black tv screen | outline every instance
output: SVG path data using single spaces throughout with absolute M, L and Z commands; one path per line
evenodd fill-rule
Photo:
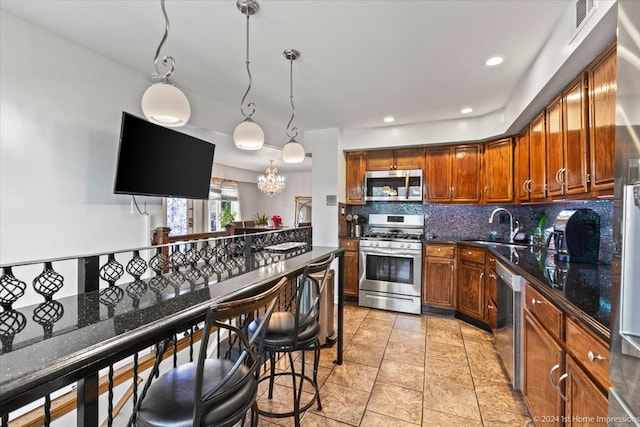
M 114 190 L 114 194 L 123 194 L 157 196 L 196 199 L 208 199 L 213 162 L 215 144 L 166 128 L 123 111 Z

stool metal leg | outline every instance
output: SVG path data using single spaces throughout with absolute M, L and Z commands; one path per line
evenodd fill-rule
M 313 379 L 313 384 L 316 393 L 318 406 L 317 407 L 318 410 L 322 410 L 322 408 L 318 384 L 317 375 L 319 363 L 320 353 L 320 344 L 319 339 L 316 339 L 314 353 Z

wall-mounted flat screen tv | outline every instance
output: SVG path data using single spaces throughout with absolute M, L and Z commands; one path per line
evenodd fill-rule
M 119 149 L 115 179 L 114 194 L 123 194 L 172 197 L 195 199 L 208 199 L 215 147 L 215 144 L 155 124 L 123 111 Z

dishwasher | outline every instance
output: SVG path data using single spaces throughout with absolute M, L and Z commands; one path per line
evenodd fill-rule
M 505 265 L 498 260 L 496 264 L 497 282 L 497 328 L 495 332 L 495 345 L 499 356 L 505 368 L 514 389 L 522 390 L 522 290 L 524 281 L 522 277 L 514 273 Z

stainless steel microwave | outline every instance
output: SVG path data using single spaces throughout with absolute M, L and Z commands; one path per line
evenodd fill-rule
M 420 168 L 413 170 L 369 171 L 365 173 L 365 201 L 422 201 L 423 189 L 423 172 Z

